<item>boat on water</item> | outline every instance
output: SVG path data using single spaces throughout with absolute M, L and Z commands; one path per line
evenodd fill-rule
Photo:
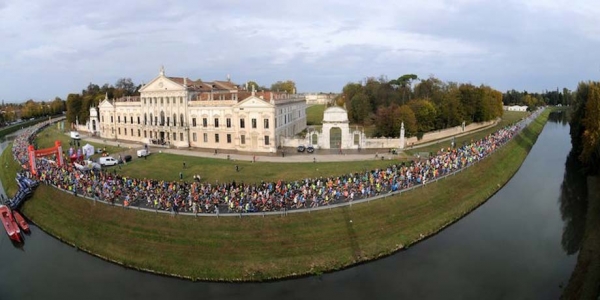
M 14 218 L 19 227 L 25 232 L 29 232 L 30 230 L 28 224 L 22 215 L 16 210 L 14 210 L 13 213 Z
M 0 205 L 0 220 L 4 226 L 5 229 L 10 239 L 16 242 L 22 242 L 20 230 L 13 216 L 11 211 L 8 207 L 4 205 Z

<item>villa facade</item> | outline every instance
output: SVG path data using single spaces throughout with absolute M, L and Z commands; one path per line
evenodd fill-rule
M 92 115 L 90 121 L 98 125 L 93 133 L 104 138 L 131 141 L 149 144 L 160 144 L 183 148 L 190 147 L 233 150 L 252 152 L 276 152 L 277 147 L 281 145 L 284 137 L 292 137 L 306 128 L 306 98 L 301 95 L 273 92 L 259 92 L 234 84 L 230 80 L 206 82 L 199 80 L 194 81 L 184 77 L 167 77 L 162 67 L 159 75 L 141 88 L 139 97 L 127 97 L 110 100 L 106 97 L 98 107 L 97 121 Z

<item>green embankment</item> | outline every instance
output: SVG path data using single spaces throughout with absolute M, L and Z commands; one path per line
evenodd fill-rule
M 40 186 L 33 197 L 24 204 L 23 211 L 33 221 L 49 233 L 84 250 L 131 267 L 195 279 L 218 280 L 261 280 L 308 274 L 316 274 L 337 269 L 390 254 L 440 230 L 479 206 L 506 183 L 518 169 L 546 123 L 549 111 L 545 111 L 541 116 L 512 141 L 489 158 L 457 175 L 409 192 L 383 200 L 330 210 L 281 216 L 231 218 L 171 216 L 112 207 L 75 197 L 46 186 Z
M 12 150 L 12 143 L 9 143 L 4 151 L 0 157 L 0 165 L 2 169 L 2 172 L 0 172 L 0 180 L 1 180 L 7 196 L 12 197 L 15 195 L 18 190 L 17 183 L 15 179 L 16 174 L 20 168 L 18 163 L 13 159 Z

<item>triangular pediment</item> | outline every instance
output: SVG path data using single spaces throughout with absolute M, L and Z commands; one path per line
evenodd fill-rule
M 159 76 L 155 78 L 143 87 L 140 89 L 140 93 L 147 92 L 166 91 L 183 90 L 187 89 L 184 86 L 178 83 L 163 75 L 159 75 Z
M 264 108 L 273 107 L 274 105 L 270 103 L 270 102 L 255 96 L 251 96 L 236 104 L 236 107 L 245 108 Z
M 115 107 L 113 105 L 109 100 L 105 99 L 98 105 L 99 110 L 100 109 L 104 109 L 111 108 L 111 109 Z

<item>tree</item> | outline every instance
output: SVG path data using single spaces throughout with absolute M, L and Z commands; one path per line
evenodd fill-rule
M 434 105 L 429 100 L 421 99 L 413 99 L 407 103 L 413 112 L 416 118 L 418 132 L 424 133 L 435 129 L 435 122 L 437 115 L 436 109 Z
M 264 90 L 269 90 L 265 87 L 260 85 L 254 81 L 249 81 L 245 84 L 247 85 L 247 89 L 248 91 L 252 91 L 254 89 L 255 91 Z
M 406 74 L 401 76 L 397 79 L 390 81 L 391 86 L 397 86 L 402 96 L 402 104 L 403 104 L 408 100 L 410 100 L 412 91 L 412 81 L 417 80 L 418 76 L 414 74 Z
M 137 87 L 136 86 L 131 79 L 132 78 L 119 78 L 115 84 L 115 89 L 123 96 L 131 96 L 135 95 L 137 91 Z M 98 93 L 100 92 L 100 88 L 98 88 Z
M 367 97 L 364 93 L 360 93 L 353 96 L 350 102 L 349 106 L 347 105 L 348 116 L 350 121 L 354 123 L 364 124 L 368 117 L 371 113 L 371 106 Z
M 579 157 L 581 161 L 591 167 L 591 169 L 597 172 L 600 165 L 600 83 L 596 82 L 590 84 L 585 106 L 585 114 L 581 124 L 584 126 L 582 137 L 582 150 Z
M 82 107 L 82 97 L 78 94 L 69 94 L 67 98 L 66 105 L 67 112 L 66 115 L 67 123 L 75 123 L 81 111 Z
M 272 84 L 271 86 L 271 90 L 273 91 L 277 91 L 286 92 L 290 94 L 292 94 L 296 93 L 296 87 L 295 82 L 290 80 L 285 80 L 287 81 L 276 81 L 278 82 Z

